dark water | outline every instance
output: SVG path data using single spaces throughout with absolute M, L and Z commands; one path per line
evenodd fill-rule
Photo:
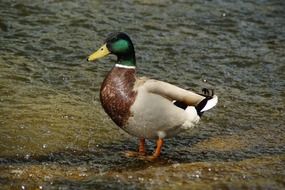
M 285 1 L 236 1 L 211 0 L 207 1 L 161 1 L 157 0 L 115 1 L 96 1 L 30 0 L 16 1 L 0 0 L 0 174 L 0 184 L 2 189 L 151 189 L 285 189 L 285 129 L 284 125 L 285 85 Z M 85 62 L 86 57 L 101 45 L 107 34 L 114 31 L 123 31 L 129 33 L 135 43 L 139 74 L 162 80 L 199 92 L 202 87 L 214 88 L 220 99 L 219 105 L 212 111 L 206 114 L 197 129 L 167 140 L 160 160 L 153 163 L 127 158 L 122 154 L 126 150 L 136 150 L 137 140 L 123 132 L 114 125 L 102 110 L 98 96 L 100 85 L 107 72 L 111 69 L 114 57 L 107 58 L 95 64 Z M 151 151 L 154 147 L 154 142 L 147 142 Z

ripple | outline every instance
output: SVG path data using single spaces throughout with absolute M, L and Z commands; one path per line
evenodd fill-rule
M 234 189 L 239 188 L 282 189 L 284 185 L 283 167 L 281 163 L 284 159 L 284 91 L 284 1 L 241 1 L 237 3 L 225 1 L 190 2 L 185 0 L 175 1 L 124 0 L 119 3 L 110 2 L 82 1 L 71 2 L 54 0 L 38 1 L 13 1 L 1 0 L 0 5 L 0 44 L 0 131 L 1 135 L 0 154 L 0 185 L 7 189 L 64 188 L 100 188 L 155 189 L 159 188 L 172 189 L 190 188 Z M 135 44 L 139 71 L 139 75 L 144 75 L 169 82 L 179 86 L 199 92 L 202 87 L 213 88 L 220 99 L 218 107 L 204 116 L 197 130 L 187 132 L 168 141 L 164 146 L 162 159 L 156 163 L 152 163 L 124 158 L 121 153 L 127 149 L 136 150 L 137 140 L 127 135 L 114 125 L 101 108 L 98 95 L 101 84 L 106 74 L 111 68 L 115 58 L 107 58 L 95 64 L 86 63 L 84 58 L 101 44 L 108 33 L 119 30 L 127 32 L 131 35 Z M 147 143 L 151 151 L 155 147 L 155 143 L 151 141 Z

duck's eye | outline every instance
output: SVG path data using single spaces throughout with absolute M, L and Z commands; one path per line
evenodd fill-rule
M 99 50 L 103 51 L 105 49 L 102 48 Z

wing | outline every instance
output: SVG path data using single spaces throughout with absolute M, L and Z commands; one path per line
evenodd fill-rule
M 144 86 L 148 92 L 160 95 L 171 100 L 175 100 L 183 103 L 189 106 L 197 106 L 204 98 L 205 100 L 205 96 L 203 96 L 194 92 L 180 88 L 174 85 L 164 82 L 156 80 L 150 79 L 146 81 L 145 80 Z

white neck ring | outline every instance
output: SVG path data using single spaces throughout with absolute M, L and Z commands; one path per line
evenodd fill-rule
M 129 66 L 120 64 L 116 64 L 115 67 L 123 68 L 128 69 L 134 69 L 137 67 L 135 66 Z

